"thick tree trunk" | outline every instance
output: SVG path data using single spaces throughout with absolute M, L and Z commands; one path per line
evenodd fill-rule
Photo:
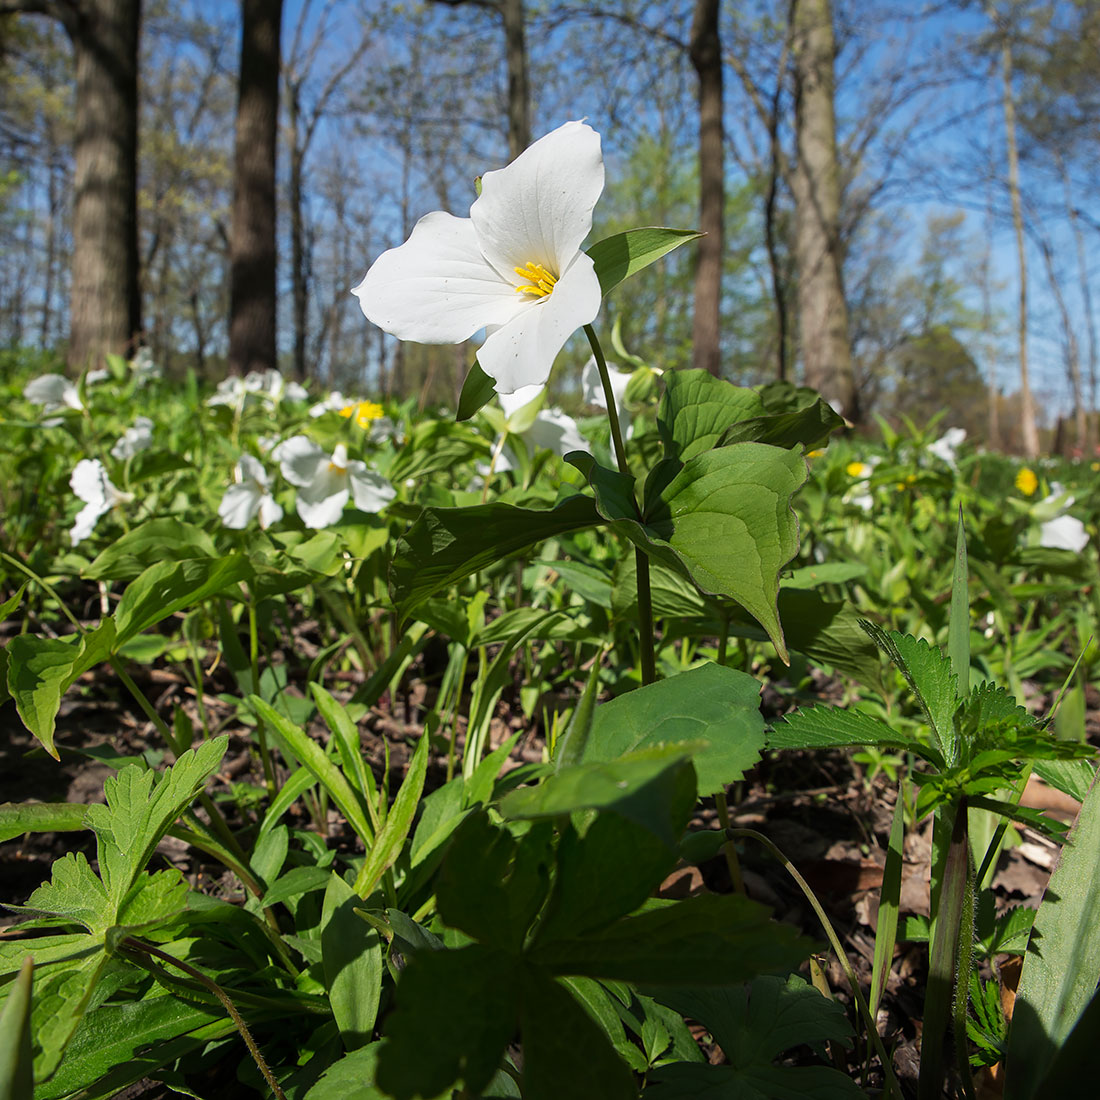
M 795 113 L 797 159 L 791 182 L 796 205 L 795 249 L 798 272 L 798 302 L 805 381 L 853 423 L 860 418 L 848 331 L 848 312 L 843 288 L 842 253 L 839 230 L 840 186 L 835 127 L 834 82 L 834 38 L 830 0 L 797 0 L 793 5 L 792 51 L 795 65 Z
M 509 156 L 512 161 L 531 144 L 530 101 L 530 92 L 525 31 L 525 14 L 523 0 L 499 0 L 498 8 L 504 28 L 507 72 L 507 95 L 509 150 Z
M 693 366 L 719 376 L 721 366 L 720 345 L 721 283 L 723 254 L 724 198 L 723 66 L 718 25 L 720 0 L 696 0 L 690 43 L 690 57 L 698 76 L 700 228 L 705 235 L 699 241 L 695 277 L 693 331 Z
M 1014 102 L 1012 92 L 1012 80 L 1013 66 L 1010 42 L 1006 35 L 1002 47 L 1003 110 L 1005 119 L 1008 165 L 1008 178 L 1017 246 L 1019 275 L 1018 324 L 1018 349 L 1020 368 L 1021 417 L 1021 435 L 1025 458 L 1036 458 L 1039 453 L 1039 442 L 1034 403 L 1029 379 L 1027 339 L 1028 333 L 1027 300 L 1027 262 L 1020 190 Z
M 301 144 L 300 125 L 299 89 L 296 84 L 288 87 L 287 104 L 288 130 L 290 227 L 291 239 L 291 272 L 293 315 L 293 337 L 294 341 L 292 367 L 294 375 L 301 383 L 307 378 L 306 356 L 306 341 L 308 314 L 308 282 L 303 211 L 303 171 L 304 151 Z
M 1069 176 L 1064 162 L 1059 155 L 1057 159 L 1062 180 L 1068 218 L 1074 234 L 1079 277 L 1086 328 L 1088 352 L 1088 414 L 1086 418 L 1087 430 L 1085 444 L 1089 457 L 1093 456 L 1096 443 L 1093 415 L 1096 411 L 1098 376 L 1098 353 L 1096 325 L 1093 310 L 1091 287 L 1084 240 L 1078 218 L 1078 211 L 1072 199 Z
M 242 41 L 235 146 L 235 168 L 230 249 L 231 278 L 229 340 L 229 367 L 231 374 L 276 367 L 276 154 L 282 0 L 242 0 Z
M 76 371 L 95 363 L 106 353 L 132 354 L 141 330 L 141 307 L 138 271 L 137 185 L 139 0 L 83 0 L 64 21 L 73 45 L 75 64 L 75 101 L 73 237 L 69 362 Z

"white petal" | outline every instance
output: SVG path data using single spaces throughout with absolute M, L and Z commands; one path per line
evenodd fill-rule
M 272 458 L 280 464 L 280 468 L 287 481 L 296 486 L 303 487 L 312 484 L 329 464 L 329 458 L 317 443 L 301 435 L 289 438 L 277 446 L 272 453 Z
M 469 211 L 482 250 L 488 260 L 517 285 L 527 281 L 515 275 L 513 268 L 531 262 L 546 266 L 557 277 L 569 266 L 591 228 L 593 210 L 605 183 L 599 134 L 582 122 L 569 122 L 536 141 L 507 167 L 483 174 L 481 194 Z
M 270 476 L 260 461 L 250 454 L 242 454 L 238 464 L 238 472 L 240 480 L 244 482 L 252 482 L 265 490 L 270 484 Z
M 76 388 L 73 383 L 63 376 L 55 373 L 50 373 L 34 379 L 25 386 L 23 393 L 24 398 L 32 403 L 41 405 L 51 411 L 65 406 L 79 410 L 83 408 Z
M 108 508 L 99 506 L 95 503 L 88 503 L 77 515 L 73 526 L 70 532 L 71 540 L 73 547 L 91 534 L 98 519 Z
M 375 513 L 379 511 L 396 496 L 396 490 L 384 477 L 367 468 L 364 463 L 356 462 L 349 471 L 349 476 L 355 507 L 365 512 Z
M 548 449 L 560 455 L 576 450 L 590 451 L 590 445 L 580 433 L 575 420 L 557 409 L 539 411 L 531 427 L 525 435 L 535 447 Z
M 278 522 L 283 516 L 283 509 L 270 494 L 266 494 L 261 497 L 259 504 L 259 519 L 261 528 L 266 530 L 271 525 Z
M 245 529 L 260 508 L 261 495 L 252 482 L 246 482 L 239 484 L 233 484 L 228 487 L 219 506 L 218 514 L 224 526 L 233 529 Z
M 1042 524 L 1040 530 L 1040 547 L 1063 549 L 1079 552 L 1087 545 L 1089 538 L 1082 522 L 1074 516 L 1063 515 Z
M 325 497 L 314 497 L 306 488 L 299 492 L 296 504 L 296 509 L 304 524 L 308 527 L 315 529 L 327 527 L 338 521 L 349 498 L 349 492 L 346 488 L 342 491 Z
M 486 374 L 493 378 L 498 394 L 510 394 L 525 386 L 545 384 L 556 356 L 572 333 L 595 319 L 602 301 L 599 284 L 591 258 L 579 252 L 571 266 L 558 281 L 550 295 L 537 301 L 532 300 L 515 320 L 491 333 L 478 352 L 478 362 Z
M 107 477 L 105 469 L 99 460 L 83 459 L 77 463 L 70 478 L 70 486 L 79 499 L 100 509 L 100 514 L 110 506 L 110 499 L 118 493 Z
M 487 325 L 506 324 L 524 307 L 526 298 L 515 291 L 516 282 L 500 275 L 482 255 L 471 220 L 436 211 L 420 218 L 406 243 L 379 256 L 361 283 L 353 289 L 368 320 L 400 339 L 428 343 L 457 343 L 469 338 Z
M 510 419 L 514 414 L 539 397 L 545 389 L 545 385 L 535 385 L 531 386 L 525 386 L 509 394 L 498 394 L 498 400 L 505 414 L 506 418 Z

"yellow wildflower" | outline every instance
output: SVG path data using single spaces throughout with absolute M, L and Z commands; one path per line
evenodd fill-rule
M 363 430 L 368 430 L 372 422 L 384 415 L 384 410 L 378 403 L 364 401 L 355 404 L 349 405 L 341 409 L 339 415 L 345 418 L 354 418 L 356 424 Z
M 1034 494 L 1038 487 L 1038 480 L 1036 475 L 1029 467 L 1023 467 L 1019 471 L 1015 479 L 1015 488 L 1026 496 L 1030 496 Z
M 853 461 L 846 466 L 846 472 L 850 478 L 865 478 L 870 476 L 872 469 L 868 464 L 857 461 Z
M 1100 462 L 1093 461 L 1090 465 L 1090 469 L 1094 472 L 1100 472 Z
M 824 449 L 815 449 L 807 452 L 807 458 L 816 458 L 821 457 L 824 453 Z M 1100 465 L 1097 465 L 1097 468 L 1100 468 Z

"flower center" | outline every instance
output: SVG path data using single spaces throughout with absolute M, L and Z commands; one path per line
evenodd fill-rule
M 535 298 L 543 298 L 550 295 L 558 279 L 541 264 L 530 261 L 523 267 L 515 267 L 514 271 L 522 279 L 530 282 L 516 287 L 516 292 L 529 295 Z

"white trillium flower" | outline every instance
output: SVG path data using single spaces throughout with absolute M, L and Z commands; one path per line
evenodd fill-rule
M 358 509 L 368 512 L 377 512 L 396 496 L 393 486 L 361 461 L 348 459 L 345 444 L 338 444 L 331 457 L 316 443 L 304 436 L 294 436 L 280 444 L 272 453 L 287 481 L 299 489 L 295 508 L 306 526 L 314 529 L 327 527 L 338 521 L 350 497 Z
M 133 426 L 126 430 L 111 449 L 111 456 L 120 460 L 128 459 L 152 446 L 152 437 L 154 422 L 149 418 L 141 415 L 135 419 Z
M 484 329 L 487 334 L 477 360 L 500 394 L 547 382 L 554 359 L 572 332 L 596 319 L 602 297 L 592 260 L 580 248 L 591 228 L 593 210 L 605 183 L 599 134 L 582 122 L 574 120 L 536 141 L 507 167 L 483 174 L 481 191 L 466 219 L 437 211 L 420 218 L 406 243 L 380 255 L 354 291 L 368 320 L 400 339 L 432 344 L 460 343 Z
M 632 372 L 623 371 L 610 361 L 607 365 L 610 382 L 617 413 L 624 439 L 630 439 L 633 433 L 633 426 L 626 404 L 626 391 L 632 377 Z M 584 402 L 603 408 L 607 408 L 603 387 L 595 357 L 591 356 L 583 368 L 581 382 Z
M 1074 516 L 1066 514 L 1057 517 L 1041 524 L 1039 546 L 1046 548 L 1066 549 L 1079 554 L 1089 542 L 1089 536 L 1082 522 Z
M 331 391 L 328 396 L 311 406 L 308 411 L 310 417 L 317 418 L 328 412 L 338 412 L 347 407 L 357 405 L 360 400 L 347 398 L 339 391 Z
M 49 373 L 34 379 L 25 386 L 23 393 L 24 398 L 34 404 L 43 406 L 43 412 L 50 413 L 67 408 L 81 411 L 85 407 L 80 399 L 77 387 L 70 380 L 59 374 Z
M 287 381 L 278 370 L 272 368 L 262 371 L 249 371 L 243 381 L 245 390 L 250 393 L 255 393 L 276 406 L 284 400 L 301 401 L 308 400 L 308 393 L 302 385 L 294 381 Z
M 151 350 L 144 346 L 139 349 L 130 363 L 134 378 L 140 384 L 160 378 L 164 375 L 162 368 L 154 361 Z
M 104 368 L 89 370 L 84 377 L 85 385 L 93 385 L 108 380 L 111 376 L 110 370 Z
M 224 526 L 233 529 L 243 529 L 258 515 L 261 528 L 265 529 L 282 518 L 283 510 L 270 493 L 271 476 L 254 456 L 244 454 L 235 467 L 235 483 L 229 486 L 218 509 L 218 514 Z
M 575 420 L 557 408 L 538 409 L 530 424 L 518 431 L 509 428 L 513 435 L 519 435 L 534 449 L 547 449 L 561 456 L 571 451 L 580 450 L 591 453 L 591 446 L 581 433 Z M 510 394 L 497 394 L 508 421 L 512 421 L 516 414 L 534 401 L 538 400 L 545 388 L 543 384 L 523 387 Z M 515 468 L 509 460 L 504 464 L 498 459 L 494 469 L 502 471 Z M 506 455 L 508 448 L 504 447 L 501 457 Z
M 100 460 L 82 459 L 75 467 L 70 479 L 70 485 L 77 497 L 85 503 L 85 507 L 78 513 L 70 533 L 72 545 L 76 545 L 91 534 L 99 517 L 118 504 L 133 501 L 133 495 L 119 490 L 111 483 Z
M 231 405 L 237 405 L 242 406 L 250 391 L 243 378 L 231 376 L 224 379 L 218 383 L 215 393 L 205 401 L 208 406 Z
M 940 459 L 952 467 L 956 467 L 956 458 L 958 450 L 966 439 L 967 433 L 965 429 L 960 427 L 950 429 L 941 437 L 926 447 L 928 453 Z

